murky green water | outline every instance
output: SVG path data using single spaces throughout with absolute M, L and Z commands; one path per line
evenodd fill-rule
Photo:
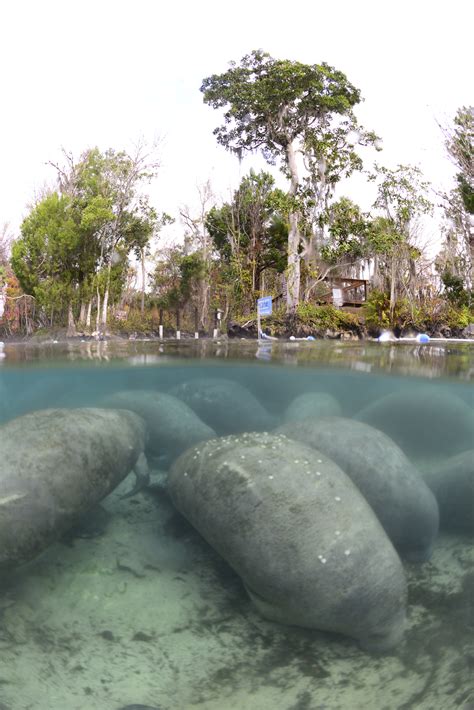
M 123 708 L 301 710 L 349 708 L 469 708 L 474 701 L 473 674 L 474 518 L 474 346 L 468 344 L 280 343 L 222 342 L 99 342 L 4 346 L 0 371 L 0 710 L 119 710 Z M 129 497 L 136 480 L 129 470 L 142 474 L 148 465 L 151 482 Z M 106 483 L 112 491 L 103 498 Z

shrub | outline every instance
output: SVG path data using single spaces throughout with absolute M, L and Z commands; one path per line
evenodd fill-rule
M 300 303 L 297 308 L 296 314 L 299 320 L 303 325 L 307 325 L 313 327 L 317 330 L 329 330 L 333 331 L 346 330 L 357 330 L 360 326 L 360 319 L 356 314 L 338 309 L 332 305 L 325 305 L 319 306 L 309 303 Z

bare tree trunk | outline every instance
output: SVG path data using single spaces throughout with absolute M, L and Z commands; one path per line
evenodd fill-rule
M 92 299 L 90 299 L 87 305 L 87 310 L 85 320 L 85 324 L 87 329 L 90 330 L 91 324 L 91 319 L 92 303 Z
M 97 286 L 97 304 L 96 325 L 96 331 L 99 332 L 100 330 L 100 315 L 101 299 L 100 295 L 99 286 Z
M 474 285 L 474 237 L 471 235 L 469 239 L 468 252 L 469 256 L 468 275 L 467 288 L 472 289 Z
M 393 252 L 391 259 L 390 294 L 390 312 L 392 319 L 394 314 L 396 299 L 396 257 Z
M 109 262 L 107 273 L 107 281 L 102 306 L 102 310 L 101 325 L 104 330 L 107 323 L 107 314 L 109 295 L 111 276 L 111 265 Z
M 287 287 L 287 313 L 294 313 L 299 303 L 300 277 L 300 256 L 298 252 L 301 240 L 299 228 L 299 216 L 297 211 L 292 211 L 289 216 L 290 227 L 288 237 Z M 290 188 L 289 193 L 291 197 L 295 196 L 298 188 L 299 183 L 294 143 L 290 142 L 287 147 L 287 162 L 291 178 Z
M 107 315 L 109 295 L 109 285 L 107 284 L 104 294 L 104 297 L 102 303 L 101 328 L 105 329 L 106 328 L 107 320 Z
M 209 324 L 209 307 L 211 287 L 210 280 L 211 257 L 210 253 L 211 251 L 209 242 L 210 238 L 205 225 L 207 211 L 209 202 L 214 199 L 209 180 L 205 184 L 198 188 L 201 209 L 199 217 L 193 218 L 190 214 L 189 207 L 184 207 L 181 211 L 181 216 L 190 231 L 190 235 L 197 241 L 201 249 L 204 272 L 200 280 L 198 288 L 198 296 L 200 312 L 200 325 L 205 332 L 208 332 Z M 185 246 L 189 244 L 189 240 L 185 240 Z
M 376 253 L 373 258 L 373 271 L 371 279 L 372 280 L 373 288 L 377 290 L 381 290 L 379 260 L 378 256 Z
M 81 304 L 79 320 L 80 323 L 84 323 L 86 318 L 86 305 L 85 301 L 82 301 Z
M 73 312 L 72 304 L 73 303 L 69 302 L 68 307 L 68 318 L 67 337 L 72 337 L 76 335 L 76 329 Z
M 141 264 L 142 280 L 141 303 L 141 312 L 143 316 L 145 307 L 145 291 L 146 271 L 145 254 L 145 250 L 143 247 L 141 250 Z

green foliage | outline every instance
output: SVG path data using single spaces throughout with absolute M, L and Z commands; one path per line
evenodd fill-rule
M 98 290 L 103 295 L 107 292 L 111 302 L 119 298 L 124 285 L 128 266 L 128 256 L 133 251 L 137 257 L 144 252 L 153 234 L 169 218 L 166 214 L 160 217 L 138 188 L 152 176 L 141 156 L 131 157 L 125 153 L 110 149 L 102 153 L 96 148 L 85 152 L 77 165 L 69 155 L 67 168 L 58 170 L 59 191 L 50 194 L 34 207 L 21 226 L 21 236 L 12 246 L 12 267 L 26 293 L 34 295 L 40 308 L 47 312 L 61 314 L 62 319 L 68 304 L 77 307 L 81 301 L 89 300 Z
M 156 265 L 155 270 L 150 279 L 150 284 L 157 303 L 162 308 L 175 309 L 184 307 L 191 298 L 203 275 L 205 266 L 200 253 L 185 254 L 181 245 L 161 251 L 161 260 Z
M 325 262 L 333 265 L 346 260 L 350 261 L 362 258 L 367 252 L 367 243 L 370 226 L 367 216 L 362 213 L 359 207 L 348 198 L 344 197 L 332 205 L 328 211 L 329 232 L 331 236 L 331 241 L 321 248 L 321 255 Z
M 421 171 L 415 166 L 398 165 L 394 170 L 375 164 L 375 173 L 369 176 L 370 180 L 379 180 L 377 196 L 373 206 L 382 211 L 385 217 L 391 224 L 394 231 L 405 238 L 409 237 L 409 225 L 419 215 L 431 213 L 433 207 L 432 203 L 426 196 L 430 184 L 423 180 Z
M 443 322 L 453 331 L 457 331 L 465 329 L 470 324 L 474 322 L 474 308 L 469 308 L 466 304 L 459 307 L 454 307 L 450 304 L 443 313 Z
M 405 333 L 414 331 L 419 332 L 437 333 L 448 327 L 455 334 L 459 334 L 470 323 L 474 322 L 474 310 L 466 305 L 456 305 L 440 297 L 423 300 L 415 305 L 409 303 L 407 299 L 399 299 L 396 303 L 395 309 L 391 313 L 389 294 L 376 290 L 372 290 L 363 308 L 366 326 L 370 334 L 378 335 L 381 330 L 390 329 Z
M 448 301 L 454 306 L 460 307 L 474 305 L 474 292 L 464 288 L 463 278 L 448 271 L 444 271 L 441 276 L 441 279 L 445 289 L 445 294 Z
M 360 320 L 356 314 L 338 309 L 332 305 L 325 305 L 319 306 L 309 303 L 300 303 L 295 311 L 298 318 L 303 324 L 311 327 L 318 331 L 331 330 L 329 331 L 350 330 L 357 330 L 360 326 Z
M 250 170 L 249 175 L 243 178 L 239 187 L 235 192 L 231 203 L 224 203 L 221 208 L 213 207 L 206 216 L 206 227 L 213 241 L 214 248 L 230 271 L 251 273 L 250 288 L 254 292 L 259 290 L 260 276 L 267 269 L 273 269 L 280 273 L 284 271 L 286 264 L 286 252 L 288 233 L 287 215 L 288 211 L 287 199 L 282 191 L 274 187 L 275 181 L 271 175 L 263 171 L 257 174 Z
M 349 82 L 344 74 L 324 63 L 320 65 L 306 65 L 295 61 L 277 60 L 261 50 L 255 50 L 242 58 L 239 66 L 232 61 L 227 72 L 204 79 L 201 88 L 205 102 L 215 108 L 225 108 L 224 125 L 215 129 L 214 133 L 219 143 L 241 156 L 243 151 L 261 149 L 266 159 L 274 163 L 288 143 L 305 134 L 315 120 L 328 113 L 345 114 L 360 100 L 360 92 Z
M 473 144 L 474 132 L 474 107 L 470 106 L 458 109 L 454 121 L 454 131 L 447 137 L 446 144 L 447 150 L 458 170 L 457 178 L 458 188 L 460 194 L 466 211 L 470 214 L 474 214 L 474 148 Z
M 361 99 L 359 90 L 354 87 L 343 73 L 325 63 L 309 65 L 287 60 L 277 60 L 261 50 L 254 50 L 237 64 L 232 62 L 227 72 L 204 79 L 201 89 L 206 104 L 218 109 L 224 109 L 224 124 L 214 130 L 218 142 L 241 157 L 245 152 L 259 150 L 270 164 L 279 162 L 283 172 L 290 180 L 288 201 L 287 308 L 292 312 L 299 300 L 300 280 L 299 262 L 303 249 L 302 240 L 312 241 L 310 235 L 303 233 L 311 228 L 311 217 L 304 214 L 304 203 L 312 189 L 312 184 L 301 187 L 296 164 L 296 152 L 301 151 L 307 160 L 307 167 L 312 175 L 312 182 L 317 181 L 316 166 L 320 158 L 317 153 L 321 144 L 329 144 L 334 133 L 328 155 L 338 141 L 330 122 L 333 116 L 352 116 L 352 109 Z M 349 151 L 350 155 L 343 158 L 344 167 L 349 172 L 357 167 L 357 157 Z M 334 157 L 334 173 L 340 177 L 343 170 Z
M 394 309 L 391 309 L 390 298 L 388 293 L 373 289 L 369 294 L 366 301 L 362 307 L 366 325 L 369 331 L 377 333 L 381 330 L 388 329 L 392 329 L 396 327 L 403 329 L 408 323 L 410 319 L 409 311 L 406 300 L 402 299 L 396 302 Z
M 369 255 L 379 255 L 388 257 L 394 254 L 398 247 L 405 242 L 403 236 L 397 230 L 393 221 L 386 217 L 377 217 L 368 225 L 367 236 L 367 250 Z
M 473 145 L 474 129 L 474 107 L 463 107 L 458 110 L 454 119 L 454 126 L 450 129 L 443 129 L 447 151 L 457 170 L 456 180 L 457 186 L 447 194 L 443 194 L 443 207 L 446 219 L 443 247 L 438 256 L 436 265 L 437 271 L 441 274 L 446 271 L 452 275 L 461 278 L 465 289 L 472 287 L 473 259 L 472 215 L 474 214 L 474 149 Z
M 63 310 L 66 303 L 71 299 L 74 289 L 78 283 L 81 266 L 81 229 L 75 220 L 69 197 L 59 195 L 55 192 L 48 196 L 32 209 L 30 214 L 21 224 L 21 237 L 12 244 L 11 266 L 25 293 L 32 295 L 37 299 L 38 305 L 47 309 Z
M 139 334 L 147 336 L 159 333 L 159 312 L 155 309 L 150 309 L 141 314 L 140 308 L 130 308 L 125 319 L 119 319 L 111 317 L 109 322 L 109 326 L 112 332 L 124 335 Z M 172 323 L 167 323 L 169 328 Z

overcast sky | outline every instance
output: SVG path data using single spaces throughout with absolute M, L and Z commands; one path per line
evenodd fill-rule
M 211 131 L 219 122 L 219 114 L 203 104 L 199 87 L 204 77 L 227 70 L 229 60 L 238 60 L 253 49 L 261 48 L 278 58 L 314 63 L 326 62 L 338 68 L 360 89 L 365 100 L 356 111 L 362 123 L 382 136 L 384 149 L 376 158 L 390 168 L 399 163 L 417 164 L 436 187 L 449 187 L 453 175 L 436 121 L 449 125 L 458 107 L 472 104 L 472 11 L 468 0 L 357 0 L 295 0 L 279 3 L 275 0 L 242 0 L 233 3 L 214 0 L 160 2 L 156 0 L 11 0 L 0 5 L 0 64 L 2 77 L 0 223 L 9 222 L 16 231 L 30 201 L 45 182 L 53 183 L 54 172 L 46 162 L 60 160 L 61 146 L 77 155 L 89 147 L 128 149 L 140 138 L 160 140 L 161 171 L 151 194 L 156 207 L 177 216 L 180 204 L 196 204 L 196 185 L 210 179 L 216 195 L 226 197 L 250 166 L 262 167 L 258 158 L 251 158 L 241 165 L 216 143 Z M 346 188 L 368 209 L 371 197 L 359 186 Z

